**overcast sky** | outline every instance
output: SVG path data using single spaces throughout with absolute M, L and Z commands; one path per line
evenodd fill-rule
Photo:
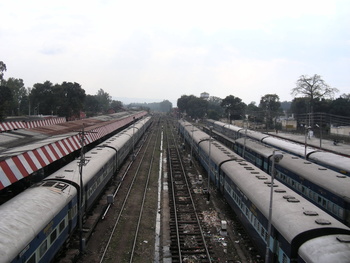
M 80 83 L 87 94 L 96 95 L 98 90 L 102 89 L 114 98 L 135 98 L 134 101 L 161 101 L 166 99 L 174 103 L 183 95 L 194 95 L 199 97 L 202 92 L 221 98 L 231 95 L 241 98 L 245 103 L 259 102 L 262 95 L 277 94 L 281 101 L 294 99 L 290 93 L 300 75 L 310 75 L 318 74 L 331 86 L 340 90 L 336 97 L 344 93 L 350 93 L 350 0 L 300 0 L 286 1 L 280 0 L 200 1 L 194 0 L 158 1 L 148 0 L 128 1 L 107 0 L 93 1 L 61 0 L 57 1 L 37 0 L 0 0 L 0 58 L 6 65 L 5 79 L 11 77 L 23 79 L 26 87 L 49 80 L 54 84 L 68 81 Z

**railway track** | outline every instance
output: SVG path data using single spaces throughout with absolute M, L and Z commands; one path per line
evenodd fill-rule
M 187 157 L 189 153 L 186 149 L 177 145 L 176 141 L 184 141 L 174 134 L 177 128 L 173 120 L 165 120 L 160 121 L 154 121 L 149 130 L 147 139 L 143 141 L 143 146 L 138 151 L 139 145 L 134 150 L 138 153 L 134 160 L 132 165 L 124 165 L 115 180 L 115 189 L 108 190 L 106 194 L 114 192 L 114 202 L 107 213 L 101 213 L 101 219 L 92 234 L 92 238 L 88 241 L 86 251 L 78 262 L 201 262 L 217 262 L 222 261 L 231 262 L 235 259 L 242 262 L 246 262 L 243 255 L 236 254 L 237 243 L 232 244 L 231 239 L 220 235 L 218 227 L 220 220 L 214 210 L 219 206 L 219 213 L 223 220 L 228 218 L 226 204 L 213 200 L 218 198 L 213 190 L 210 203 L 206 202 L 208 197 L 200 190 L 207 186 L 197 181 L 198 175 L 203 173 L 195 161 L 191 166 Z M 242 242 L 241 235 L 229 232 L 236 242 Z M 139 173 L 132 187 L 131 186 L 138 169 Z M 161 143 L 163 136 L 164 134 L 164 151 Z M 162 178 L 158 176 L 162 170 Z M 160 168 L 160 162 L 164 165 Z
M 121 190 L 120 197 L 117 195 L 118 202 L 116 211 L 113 216 L 115 221 L 112 230 L 110 231 L 108 240 L 105 246 L 99 262 L 142 262 L 143 252 L 151 250 L 144 241 L 143 236 L 144 232 L 151 228 L 147 224 L 151 212 L 153 213 L 152 217 L 155 218 L 155 210 L 149 208 L 153 207 L 154 191 L 149 190 L 153 188 L 152 184 L 157 181 L 152 176 L 155 170 L 158 166 L 158 161 L 155 160 L 157 155 L 156 153 L 157 139 L 159 135 L 160 129 L 155 128 L 147 139 L 147 141 L 128 173 L 128 181 Z M 148 152 L 152 152 L 151 156 Z M 155 222 L 153 218 L 152 224 Z
M 212 262 L 210 252 L 204 232 L 201 225 L 200 220 L 201 215 L 197 211 L 194 200 L 192 196 L 191 190 L 181 158 L 178 145 L 177 145 L 173 134 L 169 134 L 167 137 L 168 151 L 167 149 L 168 157 L 169 186 L 170 214 L 170 230 L 171 244 L 170 249 L 172 256 L 172 262 Z

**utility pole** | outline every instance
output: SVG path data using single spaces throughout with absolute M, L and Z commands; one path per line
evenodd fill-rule
M 79 249 L 81 254 L 85 250 L 85 245 L 83 239 L 83 182 L 82 178 L 83 174 L 83 168 L 87 163 L 86 159 L 85 158 L 85 139 L 86 133 L 97 133 L 92 131 L 86 132 L 84 128 L 84 122 L 83 125 L 82 130 L 78 132 L 81 136 L 80 140 L 81 148 L 80 152 L 79 171 L 80 180 L 79 187 L 79 206 L 78 210 L 79 228 L 79 234 L 80 244 Z

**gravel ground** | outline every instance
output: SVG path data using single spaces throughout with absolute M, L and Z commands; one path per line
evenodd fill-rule
M 228 205 L 223 199 L 221 195 L 211 188 L 210 202 L 207 202 L 207 195 L 203 193 L 203 188 L 206 188 L 207 184 L 205 172 L 202 169 L 195 161 L 191 167 L 188 157 L 188 152 L 183 151 L 186 168 L 193 188 L 193 193 L 197 208 L 202 213 L 203 228 L 206 232 L 206 236 L 211 240 L 210 245 L 213 256 L 213 262 L 259 262 L 259 257 L 257 257 L 254 249 L 245 235 L 244 232 L 235 219 L 235 216 Z M 157 211 L 149 211 L 148 223 L 144 227 L 143 241 L 139 245 L 139 249 L 138 254 L 142 256 L 137 262 L 171 262 L 171 258 L 168 250 L 170 239 L 168 229 L 169 229 L 168 218 L 169 220 L 167 194 L 165 186 L 166 184 L 166 168 L 163 172 L 163 197 L 161 211 L 162 221 L 161 225 L 160 252 L 159 260 L 154 261 L 154 251 L 155 229 L 156 220 L 155 215 Z M 67 253 L 71 255 L 60 260 L 59 263 L 74 262 L 100 262 L 100 257 L 114 224 L 115 220 L 114 215 L 117 211 L 117 205 L 113 205 L 107 216 L 103 221 L 99 221 L 91 235 L 91 237 L 86 246 L 85 253 L 76 260 L 71 259 L 77 254 L 77 249 L 72 249 Z M 91 214 L 87 221 L 98 218 L 98 215 L 106 203 L 106 195 L 104 195 L 95 210 Z M 221 232 L 221 221 L 226 220 L 228 226 L 227 231 Z M 123 244 L 123 238 L 128 239 L 128 233 L 122 233 L 120 243 Z M 203 174 L 203 181 L 198 183 L 198 175 Z M 152 186 L 150 190 L 156 192 L 156 186 Z M 111 193 L 112 189 L 108 189 L 105 193 Z M 122 246 L 117 249 L 122 252 Z M 118 182 L 118 175 L 114 182 Z M 108 262 L 117 262 L 110 259 Z M 122 174 L 124 166 L 119 173 Z M 157 202 L 156 197 L 152 202 Z M 166 167 L 166 163 L 163 163 L 163 167 Z M 164 155 L 163 160 L 167 160 Z M 187 262 L 197 262 L 192 260 Z

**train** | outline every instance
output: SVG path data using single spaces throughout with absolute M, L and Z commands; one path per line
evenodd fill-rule
M 90 210 L 101 194 L 104 188 L 133 150 L 136 142 L 140 139 L 152 122 L 151 117 L 145 117 L 97 146 L 84 154 L 84 158 L 80 158 L 70 163 L 48 176 L 41 182 L 34 185 L 0 206 L 0 262 L 24 262 L 28 263 L 49 262 L 53 260 L 61 248 L 77 228 L 82 217 Z
M 299 157 L 283 152 L 283 158 L 274 168 L 275 176 L 278 180 L 292 189 L 343 223 L 350 227 L 350 177 L 328 169 Z M 265 172 L 271 174 L 272 159 L 273 155 L 278 149 L 250 139 L 240 138 L 235 141 L 234 151 L 248 161 Z
M 230 124 L 218 121 L 207 119 L 207 125 L 231 138 L 235 140 L 239 138 L 245 137 L 259 141 L 263 143 L 279 149 L 291 154 L 304 158 L 305 156 L 305 145 L 274 137 L 274 136 L 256 131 L 240 127 Z M 323 151 L 313 147 L 308 146 L 306 149 L 306 159 L 327 168 L 343 174 L 350 177 L 350 165 L 349 158 L 341 155 L 329 152 Z
M 350 177 L 329 169 L 294 155 L 282 151 L 284 158 L 274 167 L 275 175 L 278 180 L 294 190 L 307 199 L 345 224 L 350 227 Z M 213 133 L 216 138 L 245 159 L 260 169 L 271 174 L 272 159 L 273 153 L 280 149 L 270 146 L 256 140 L 243 137 L 234 140 L 218 132 L 214 131 Z M 211 130 L 204 127 L 204 130 Z
M 289 263 L 294 262 L 313 262 L 317 263 L 330 262 L 350 262 L 350 228 L 301 196 L 291 189 L 277 181 L 272 181 L 270 175 L 253 165 L 200 129 L 183 120 L 179 120 L 179 131 L 190 146 L 195 156 L 207 172 L 211 182 L 227 201 L 248 233 L 261 255 L 265 255 L 269 262 Z

